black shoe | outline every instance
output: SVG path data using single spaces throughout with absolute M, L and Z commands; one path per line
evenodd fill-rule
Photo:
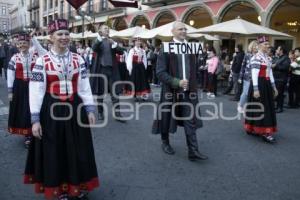
M 88 193 L 82 193 L 75 199 L 78 200 L 88 200 L 89 198 L 88 197 Z
M 283 109 L 281 108 L 279 108 L 274 111 L 277 113 L 282 113 L 283 111 Z
M 195 152 L 189 152 L 188 157 L 188 158 L 190 161 L 203 160 L 207 160 L 208 158 L 208 157 L 202 154 L 198 151 L 193 151 Z
M 31 143 L 32 139 L 32 137 L 28 136 L 25 137 L 24 145 L 26 149 L 28 149 Z
M 163 142 L 162 146 L 162 150 L 167 154 L 171 155 L 175 154 L 175 153 L 174 149 L 170 146 L 170 144 Z
M 273 136 L 269 135 L 263 135 L 262 137 L 265 142 L 270 143 L 275 143 L 276 141 L 276 140 Z
M 98 113 L 98 120 L 103 121 L 104 119 L 104 114 L 102 113 Z
M 122 114 L 119 112 L 115 112 L 115 117 L 114 115 L 115 120 L 122 123 L 126 123 L 126 122 L 123 118 Z

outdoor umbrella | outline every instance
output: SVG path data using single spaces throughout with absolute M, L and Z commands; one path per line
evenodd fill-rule
M 139 26 L 134 26 L 136 27 L 132 27 L 127 29 L 122 30 L 112 34 L 111 37 L 116 38 L 126 39 L 133 38 L 137 37 L 139 34 L 143 34 L 148 32 L 149 30 L 145 28 L 143 28 Z
M 98 34 L 97 32 L 94 33 L 90 31 L 86 31 L 84 34 L 84 39 L 93 39 L 97 38 Z M 110 37 L 111 37 L 116 34 L 118 33 L 118 31 L 111 29 L 110 30 L 110 35 L 109 33 Z
M 151 31 L 143 32 L 136 36 L 144 39 L 147 39 L 156 38 L 164 40 L 168 40 L 172 39 L 173 36 L 172 31 L 173 26 L 175 22 L 171 22 L 171 23 L 166 24 L 150 30 Z M 204 34 L 188 34 L 188 37 L 192 38 L 196 38 L 198 39 L 203 38 L 209 40 L 218 40 L 217 38 Z M 185 24 L 188 32 L 194 31 L 198 30 L 197 29 L 191 26 Z
M 249 22 L 240 18 L 239 18 L 231 20 L 206 27 L 195 30 L 190 31 L 189 33 L 203 33 L 210 34 L 227 36 L 231 36 L 232 34 L 253 35 L 267 35 L 276 36 L 293 37 L 289 35 L 278 31 L 276 31 L 266 27 Z

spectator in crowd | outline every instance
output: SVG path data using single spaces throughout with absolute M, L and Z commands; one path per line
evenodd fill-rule
M 217 77 L 216 72 L 219 62 L 219 58 L 216 56 L 216 52 L 214 48 L 212 47 L 210 47 L 207 52 L 208 56 L 207 62 L 208 78 L 208 91 L 207 96 L 214 99 L 217 94 Z
M 247 101 L 249 89 L 251 81 L 251 68 L 250 63 L 251 59 L 258 51 L 258 42 L 255 40 L 251 42 L 248 47 L 248 52 L 245 56 L 242 65 L 238 82 L 243 85 L 242 94 L 241 94 L 238 106 L 238 111 L 239 113 L 243 113 L 244 111 L 244 106 Z
M 278 95 L 276 99 L 276 113 L 280 113 L 283 112 L 284 95 L 284 91 L 287 83 L 288 77 L 289 69 L 291 62 L 287 54 L 287 50 L 282 46 L 278 46 L 278 47 L 276 50 L 277 59 L 273 62 L 272 66 L 273 70 L 273 73 L 275 80 L 276 87 L 278 91 Z
M 152 47 L 153 46 L 147 45 L 145 51 L 146 49 L 147 63 L 147 67 L 146 71 L 147 75 L 147 81 L 152 84 L 153 78 L 153 65 L 155 58 L 154 51 Z
M 241 69 L 242 64 L 245 54 L 243 50 L 242 44 L 241 46 L 239 43 L 235 49 L 235 53 L 236 53 L 235 57 L 233 59 L 232 68 L 233 86 L 235 96 L 230 100 L 238 101 L 240 96 L 241 90 L 240 85 L 238 81 Z
M 206 45 L 203 49 L 203 53 L 198 55 L 198 80 L 200 84 L 200 86 L 203 90 L 203 92 L 207 92 L 208 82 L 208 74 L 206 62 L 208 57 Z
M 292 108 L 299 108 L 300 100 L 300 47 L 299 47 L 295 49 L 295 59 L 291 64 L 291 77 L 289 83 L 289 107 Z

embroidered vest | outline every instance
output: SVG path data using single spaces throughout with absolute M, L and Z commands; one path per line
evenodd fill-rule
M 35 64 L 37 57 L 38 59 L 38 55 L 39 54 L 35 53 L 31 56 L 29 56 L 30 61 L 29 62 L 29 66 L 26 66 L 26 62 L 25 64 L 23 59 L 22 61 L 22 57 L 20 53 L 17 53 L 15 57 L 15 63 L 16 67 L 15 76 L 16 79 L 20 79 L 25 81 L 29 81 L 29 80 L 31 76 L 31 72 Z
M 266 80 L 270 80 L 270 75 L 271 65 L 272 63 L 270 58 L 267 58 L 267 60 L 261 56 L 259 56 L 259 58 L 261 62 L 259 74 L 259 77 L 262 77 L 266 79 Z
M 125 55 L 116 54 L 116 58 L 118 63 L 124 63 L 125 61 Z
M 132 57 L 133 63 L 139 64 L 143 63 L 143 54 L 141 53 L 142 51 L 139 52 L 134 49 L 133 58 Z
M 46 91 L 51 94 L 63 101 L 70 100 L 72 101 L 75 93 L 76 94 L 77 93 L 78 79 L 80 71 L 79 63 L 79 59 L 77 54 L 72 53 L 70 57 L 71 57 L 71 61 L 69 62 L 68 66 L 63 66 L 63 63 L 55 63 L 51 57 L 47 54 L 43 56 L 44 66 L 45 64 L 46 78 L 47 82 Z M 67 69 L 64 68 L 67 67 Z

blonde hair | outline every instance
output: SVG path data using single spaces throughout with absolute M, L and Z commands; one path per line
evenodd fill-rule
M 253 47 L 256 46 L 257 46 L 258 49 L 258 41 L 256 40 L 254 40 L 250 42 L 248 46 L 248 52 L 252 52 Z

